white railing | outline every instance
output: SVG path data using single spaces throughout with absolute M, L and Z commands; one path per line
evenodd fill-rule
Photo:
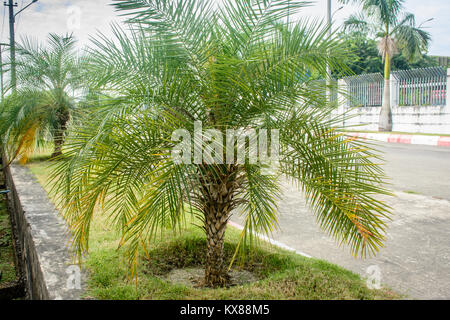
M 365 74 L 344 78 L 344 80 L 347 86 L 348 100 L 349 106 L 353 107 L 360 106 L 369 107 L 382 105 L 383 90 L 384 86 L 384 81 L 383 76 L 379 73 L 374 73 L 370 74 Z
M 430 68 L 399 71 L 393 73 L 396 83 L 395 90 L 397 91 L 398 103 L 399 106 L 439 106 L 446 105 L 447 73 L 445 69 L 440 67 Z
M 393 106 L 445 106 L 447 102 L 447 70 L 441 67 L 427 68 L 399 71 L 392 72 L 391 81 L 391 93 Z M 381 106 L 382 102 L 384 85 L 384 79 L 380 72 L 371 74 L 366 74 L 349 77 L 343 79 L 346 85 L 348 106 L 353 107 L 372 107 Z
M 446 89 L 450 87 L 450 69 L 446 70 L 442 68 L 424 69 L 401 72 L 395 72 L 390 78 L 392 120 L 393 124 L 393 131 L 441 134 L 450 134 L 450 92 Z M 364 81 L 356 81 L 356 77 L 349 79 L 340 79 L 338 85 L 339 89 L 338 98 L 339 103 L 334 112 L 335 115 L 349 115 L 341 124 L 345 127 L 350 127 L 354 130 L 361 130 L 378 131 L 384 81 L 380 74 L 368 80 L 367 76 L 363 76 Z

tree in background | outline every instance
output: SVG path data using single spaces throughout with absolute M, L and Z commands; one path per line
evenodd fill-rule
M 424 55 L 419 59 L 415 61 L 412 62 L 406 58 L 403 54 L 399 55 L 398 55 L 393 58 L 392 66 L 392 70 L 408 70 L 420 68 L 438 67 L 439 65 L 438 60 L 434 57 L 428 55 Z
M 61 36 L 54 34 L 50 34 L 46 46 L 35 43 L 29 39 L 25 38 L 22 44 L 18 45 L 17 73 L 19 86 L 18 90 L 6 97 L 3 103 L 3 111 L 1 117 L 0 131 L 6 145 L 12 148 L 11 153 L 13 158 L 20 154 L 22 161 L 26 161 L 29 153 L 41 142 L 49 139 L 53 141 L 54 149 L 52 157 L 60 156 L 62 146 L 64 142 L 67 129 L 71 116 L 77 111 L 76 95 L 82 86 L 82 59 L 78 55 L 75 49 L 76 40 L 70 35 Z
M 380 114 L 379 127 L 379 131 L 392 131 L 392 113 L 390 103 L 390 78 L 392 58 L 400 52 L 410 62 L 416 61 L 421 58 L 423 52 L 427 50 L 430 39 L 430 35 L 420 26 L 416 26 L 415 16 L 411 13 L 407 13 L 403 12 L 403 0 L 340 0 L 344 3 L 358 3 L 362 5 L 362 13 L 351 16 L 345 21 L 344 26 L 346 30 L 355 30 L 362 31 L 370 35 L 374 35 L 378 38 L 377 46 L 384 65 L 384 77 L 385 81 L 383 98 L 383 102 Z
M 353 32 L 343 32 L 339 35 L 342 39 L 346 48 L 350 52 L 345 62 L 355 75 L 361 74 L 376 73 L 383 73 L 384 69 L 383 63 L 377 45 L 377 41 L 370 38 L 368 34 L 360 31 L 355 31 Z M 391 67 L 393 71 L 398 70 L 407 70 L 420 68 L 437 67 L 439 62 L 434 58 L 427 55 L 424 55 L 416 61 L 410 62 L 402 53 L 393 57 Z M 335 78 L 341 78 L 346 75 L 333 72 Z
M 338 132 L 343 119 L 330 116 L 335 103 L 328 103 L 323 87 L 311 80 L 311 71 L 326 75 L 327 64 L 338 70 L 345 67 L 341 62 L 345 54 L 338 40 L 327 37 L 327 28 L 315 23 L 298 22 L 288 25 L 281 21 L 306 6 L 306 2 L 279 0 L 245 0 L 225 1 L 220 9 L 214 9 L 211 0 L 115 0 L 115 8 L 130 17 L 130 32 L 122 31 L 118 26 L 113 28 L 114 38 L 102 37 L 94 41 L 89 71 L 98 77 L 99 108 L 87 116 L 79 127 L 75 127 L 66 144 L 64 156 L 55 166 L 52 176 L 65 217 L 72 230 L 74 247 L 80 258 L 88 251 L 90 223 L 97 209 L 108 216 L 122 236 L 120 246 L 124 247 L 132 272 L 136 272 L 140 254 L 148 253 L 148 246 L 157 233 L 170 229 L 180 230 L 190 213 L 206 234 L 206 254 L 204 285 L 213 287 L 227 285 L 229 278 L 224 259 L 224 240 L 227 223 L 234 211 L 242 215 L 244 226 L 236 253 L 241 258 L 254 237 L 254 232 L 269 233 L 277 226 L 277 205 L 280 194 L 280 175 L 288 177 L 304 192 L 322 228 L 341 241 L 348 244 L 355 255 L 373 254 L 382 246 L 389 210 L 385 203 L 376 199 L 376 194 L 389 194 L 383 187 L 383 172 L 373 161 L 378 155 L 366 142 L 350 139 Z M 225 138 L 227 128 L 241 134 L 260 129 L 266 129 L 271 141 L 276 141 L 270 130 L 278 130 L 279 166 L 249 157 L 237 162 L 235 150 L 243 150 L 249 155 L 250 144 L 232 140 L 231 150 Z M 173 152 L 180 142 L 179 138 L 173 139 L 175 132 L 189 136 L 183 140 L 191 152 L 183 152 L 183 161 L 174 157 Z M 222 139 L 207 132 L 212 129 L 222 134 Z M 195 133 L 196 124 L 201 123 L 203 131 Z M 196 159 L 195 153 L 199 150 L 204 159 Z
M 369 38 L 368 34 L 360 31 L 356 31 L 352 32 L 342 32 L 340 35 L 346 48 L 349 52 L 346 62 L 347 66 L 352 70 L 354 74 L 359 74 L 381 72 L 383 71 L 383 64 L 378 52 L 376 41 Z M 343 75 L 336 75 L 340 79 Z

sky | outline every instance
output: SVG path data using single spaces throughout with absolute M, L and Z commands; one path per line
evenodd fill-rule
M 110 4 L 112 0 L 40 0 L 19 14 L 16 19 L 16 39 L 20 42 L 20 38 L 25 36 L 34 38 L 43 42 L 49 32 L 63 34 L 68 32 L 73 33 L 79 41 L 79 45 L 83 46 L 89 43 L 89 38 L 99 32 L 110 35 L 110 23 L 123 20 Z M 416 14 L 416 21 L 420 23 L 432 17 L 434 19 L 426 24 L 428 30 L 432 36 L 432 40 L 428 54 L 450 56 L 450 0 L 405 0 L 404 6 L 407 11 Z M 339 26 L 349 15 L 358 11 L 358 7 L 353 5 L 342 6 L 337 0 L 332 0 L 332 9 L 334 13 L 335 27 Z M 311 6 L 303 9 L 300 15 L 304 17 L 315 17 L 324 20 L 326 13 L 326 0 L 317 0 L 312 2 Z M 8 7 L 2 7 L 2 20 L 0 37 L 2 42 L 9 42 Z M 15 10 L 19 10 L 28 4 L 32 0 L 16 0 L 19 6 Z

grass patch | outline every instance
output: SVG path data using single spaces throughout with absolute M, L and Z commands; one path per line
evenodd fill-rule
M 16 280 L 16 273 L 14 261 L 14 253 L 12 243 L 12 232 L 9 218 L 9 214 L 6 200 L 4 195 L 0 195 L 0 268 L 1 276 L 0 283 L 4 283 Z M 0 185 L 3 185 L 4 181 L 3 172 L 0 171 Z
M 420 195 L 420 193 L 415 191 L 409 190 L 407 190 L 403 192 L 410 194 L 419 195 Z
M 138 275 L 136 279 L 129 279 L 125 258 L 122 251 L 117 249 L 120 236 L 110 227 L 107 219 L 98 213 L 94 218 L 90 235 L 90 251 L 84 265 L 88 271 L 88 287 L 85 298 L 104 299 L 397 299 L 401 297 L 388 289 L 372 290 L 367 288 L 363 279 L 358 275 L 340 267 L 321 260 L 306 258 L 262 242 L 247 258 L 240 268 L 253 273 L 258 281 L 228 288 L 211 289 L 207 288 L 194 288 L 179 284 L 174 284 L 166 280 L 165 276 L 174 269 L 200 267 L 204 265 L 206 244 L 204 232 L 190 223 L 190 217 L 186 217 L 186 225 L 177 233 L 166 229 L 164 235 L 154 240 L 151 244 L 148 258 L 141 258 L 138 267 Z M 225 250 L 226 261 L 230 262 L 241 232 L 233 227 L 227 227 Z M 43 186 L 48 190 L 47 179 L 50 172 L 46 162 L 33 161 L 28 166 Z

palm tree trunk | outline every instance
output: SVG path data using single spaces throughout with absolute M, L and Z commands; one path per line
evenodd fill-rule
M 211 287 L 225 286 L 229 280 L 224 260 L 224 240 L 226 227 L 229 216 L 229 212 L 226 210 L 211 207 L 209 213 L 205 215 L 205 222 L 207 246 L 205 272 L 205 285 Z
M 383 101 L 379 119 L 379 131 L 389 132 L 392 131 L 392 114 L 390 100 L 390 81 L 389 79 L 385 79 L 383 97 Z
M 67 124 L 70 118 L 70 113 L 66 110 L 61 110 L 58 115 L 58 120 L 57 128 L 55 128 L 55 131 L 53 135 L 54 145 L 54 150 L 51 156 L 53 158 L 61 155 L 62 153 L 62 147 L 65 141 L 65 135 L 67 128 Z
M 54 136 L 53 141 L 54 139 L 54 150 L 51 156 L 53 158 L 61 155 L 62 153 L 62 146 L 64 143 L 64 133 L 60 132 L 55 133 Z
M 221 287 L 226 285 L 230 279 L 226 269 L 224 258 L 224 240 L 227 223 L 235 204 L 233 199 L 237 184 L 236 176 L 237 172 L 236 167 L 228 166 L 226 172 L 219 173 L 212 171 L 206 177 L 202 177 L 202 197 L 204 201 L 203 208 L 207 245 L 204 286 L 213 287 Z
M 379 131 L 388 132 L 392 131 L 392 114 L 390 100 L 391 102 L 390 81 L 390 59 L 389 54 L 386 53 L 385 62 L 385 78 L 384 83 L 383 100 L 379 120 Z

